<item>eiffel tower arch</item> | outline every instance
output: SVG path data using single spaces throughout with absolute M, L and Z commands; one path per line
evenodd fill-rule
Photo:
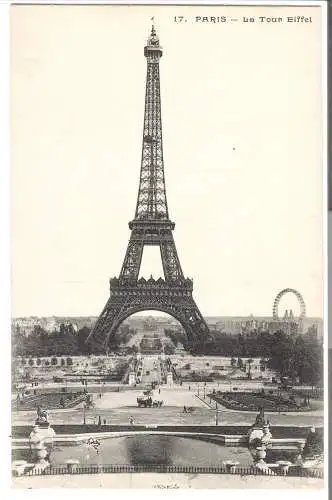
M 135 216 L 129 224 L 131 233 L 120 275 L 110 280 L 110 296 L 87 340 L 106 349 L 121 323 L 130 315 L 146 310 L 155 310 L 169 314 L 179 321 L 187 334 L 188 342 L 193 350 L 199 351 L 209 337 L 209 329 L 193 298 L 193 281 L 184 277 L 173 236 L 175 225 L 169 218 L 165 184 L 162 131 L 159 62 L 162 55 L 162 48 L 153 26 L 143 53 L 147 60 L 146 91 L 140 177 Z M 145 245 L 159 246 L 164 275 L 165 278 L 153 279 L 138 278 Z

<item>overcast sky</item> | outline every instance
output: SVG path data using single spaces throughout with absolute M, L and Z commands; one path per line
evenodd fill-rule
M 134 215 L 139 178 L 146 70 L 143 48 L 150 29 L 150 17 L 154 15 L 164 52 L 160 65 L 165 169 L 170 218 L 177 224 L 173 235 L 185 275 L 194 279 L 194 297 L 203 315 L 270 315 L 274 298 L 284 287 L 296 288 L 303 295 L 309 316 L 323 316 L 321 107 L 320 102 L 321 76 L 320 8 L 302 8 L 237 7 L 15 6 L 11 9 L 12 147 L 12 274 L 13 315 L 98 315 L 108 298 L 108 279 L 119 274 L 130 234 L 127 223 Z M 277 15 L 282 17 L 304 13 L 312 16 L 312 23 L 242 23 L 242 16 Z M 148 248 L 143 257 L 142 275 L 158 277 L 161 266 L 157 248 Z M 240 21 L 214 24 L 195 22 L 195 17 L 204 15 L 237 17 Z M 282 306 L 297 309 L 296 299 L 290 296 Z M 187 23 L 173 22 L 176 15 L 186 15 Z

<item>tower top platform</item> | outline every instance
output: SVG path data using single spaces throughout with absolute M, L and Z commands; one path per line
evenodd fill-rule
M 157 61 L 162 56 L 163 50 L 162 52 L 162 48 L 160 45 L 159 38 L 155 30 L 154 24 L 153 26 L 152 24 L 151 32 L 147 40 L 146 46 L 144 48 L 144 56 L 152 60 L 149 62 Z

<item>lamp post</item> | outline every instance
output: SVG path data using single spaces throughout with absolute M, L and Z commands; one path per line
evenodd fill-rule
M 206 397 L 206 391 L 205 393 L 206 389 L 206 384 L 204 384 L 204 401 Z
M 218 405 L 216 401 L 216 407 L 215 420 L 215 424 L 217 427 L 219 423 L 218 418 Z
M 199 383 L 198 385 L 198 398 L 200 394 L 199 391 Z

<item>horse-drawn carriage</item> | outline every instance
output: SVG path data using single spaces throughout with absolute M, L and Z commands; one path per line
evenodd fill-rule
M 163 401 L 161 400 L 154 400 L 152 404 L 153 407 L 159 407 L 159 408 L 163 405 Z
M 163 401 L 159 400 L 152 400 L 152 397 L 150 396 L 146 396 L 142 397 L 138 397 L 137 400 L 138 407 L 143 407 L 148 408 L 146 407 L 152 408 L 150 407 L 156 408 L 160 407 L 159 408 L 163 405 Z
M 137 400 L 138 407 L 151 407 L 152 405 L 152 399 L 149 395 L 149 397 L 145 396 L 146 397 L 138 397 Z

